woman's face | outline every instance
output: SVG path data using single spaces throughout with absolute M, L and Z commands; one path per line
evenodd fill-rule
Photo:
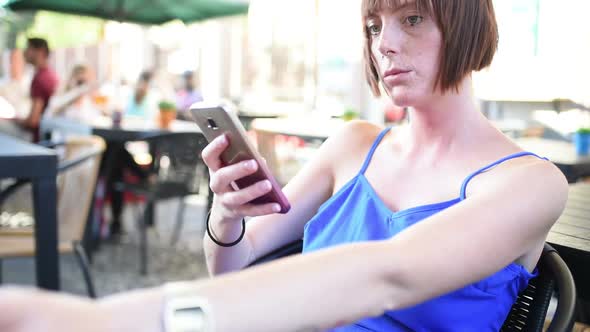
M 386 9 L 380 11 L 375 15 L 366 19 L 366 29 L 369 35 L 371 49 L 376 66 L 381 76 L 384 87 L 397 106 L 416 106 L 432 95 L 439 67 L 439 57 L 442 41 L 442 35 L 434 19 L 424 12 L 418 12 L 414 3 L 409 3 L 394 10 Z

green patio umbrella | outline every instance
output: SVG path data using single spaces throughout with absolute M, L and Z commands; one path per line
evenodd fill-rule
M 159 24 L 178 19 L 186 23 L 212 18 L 247 13 L 249 1 L 243 0 L 8 0 L 8 7 L 14 11 L 25 10 L 44 10 L 88 16 L 98 17 L 113 20 L 149 24 Z

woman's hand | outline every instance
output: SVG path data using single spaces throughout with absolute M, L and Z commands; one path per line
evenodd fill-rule
M 276 213 L 280 211 L 280 206 L 276 203 L 269 203 L 258 205 L 247 203 L 271 191 L 271 183 L 267 180 L 260 181 L 248 187 L 237 190 L 234 189 L 233 182 L 256 172 L 259 166 L 255 160 L 248 160 L 232 165 L 224 166 L 219 155 L 228 147 L 228 141 L 224 134 L 212 141 L 202 152 L 202 157 L 210 172 L 210 187 L 214 194 L 213 207 L 212 209 L 220 222 L 239 222 L 244 216 L 258 216 Z

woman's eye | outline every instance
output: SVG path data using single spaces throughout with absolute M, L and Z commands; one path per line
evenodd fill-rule
M 415 15 L 411 15 L 413 16 L 409 16 L 406 18 L 406 22 L 412 26 L 416 26 L 415 25 L 420 23 L 423 21 L 423 17 L 421 16 Z
M 369 25 L 367 29 L 370 35 L 374 36 L 379 34 L 381 30 L 380 26 L 376 25 Z

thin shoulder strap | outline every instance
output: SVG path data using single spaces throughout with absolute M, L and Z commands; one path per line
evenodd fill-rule
M 468 176 L 463 182 L 461 188 L 460 197 L 463 201 L 466 197 L 466 191 L 467 185 L 471 179 L 480 174 L 487 171 L 492 168 L 506 161 L 520 157 L 525 156 L 531 155 L 541 159 L 550 160 L 547 158 L 541 157 L 534 153 L 526 151 L 522 151 L 524 152 L 520 152 L 506 156 L 478 170 Z
M 360 171 L 361 174 L 364 174 L 368 166 L 377 147 L 385 135 L 390 129 L 390 127 L 388 127 L 383 130 L 382 130 L 373 143 L 369 152 Z

